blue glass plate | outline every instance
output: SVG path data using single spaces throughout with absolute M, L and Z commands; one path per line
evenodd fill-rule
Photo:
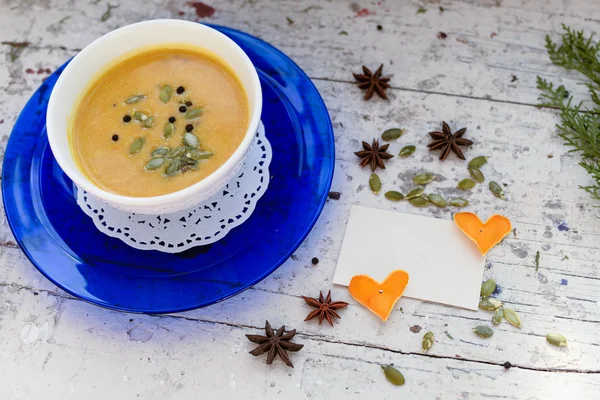
M 323 100 L 310 80 L 296 64 L 277 49 L 257 38 L 229 28 L 213 26 L 233 40 L 246 52 L 257 68 L 262 85 L 264 101 L 262 116 L 268 138 L 273 148 L 270 185 L 251 217 L 221 240 L 209 246 L 198 247 L 176 254 L 137 250 L 98 231 L 91 220 L 78 207 L 73 185 L 55 161 L 49 146 L 45 129 L 45 116 L 50 93 L 65 64 L 50 76 L 33 95 L 19 117 L 8 142 L 3 165 L 2 182 L 3 199 L 8 221 L 18 243 L 31 261 L 47 278 L 70 294 L 100 306 L 131 312 L 162 313 L 182 311 L 205 306 L 230 297 L 265 278 L 286 260 L 300 245 L 315 223 L 325 203 L 332 179 L 334 166 L 334 144 L 331 122 Z

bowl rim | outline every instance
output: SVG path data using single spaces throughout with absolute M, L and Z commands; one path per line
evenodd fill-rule
M 126 207 L 137 207 L 144 208 L 175 204 L 188 198 L 192 195 L 214 187 L 219 181 L 226 180 L 231 172 L 242 162 L 252 143 L 260 121 L 262 106 L 262 91 L 258 73 L 248 56 L 238 44 L 224 34 L 213 28 L 201 23 L 175 19 L 155 19 L 130 24 L 109 32 L 97 38 L 86 46 L 70 60 L 58 79 L 49 98 L 46 119 L 49 145 L 51 149 L 59 144 L 55 142 L 60 139 L 54 135 L 51 128 L 55 119 L 53 111 L 57 102 L 55 93 L 60 93 L 67 81 L 70 71 L 76 67 L 87 55 L 96 51 L 96 46 L 116 36 L 128 31 L 135 31 L 141 27 L 168 24 L 192 27 L 201 31 L 209 31 L 224 40 L 241 56 L 243 68 L 249 69 L 255 94 L 253 99 L 245 89 L 248 101 L 255 103 L 255 111 L 249 116 L 248 127 L 240 144 L 230 157 L 213 172 L 198 182 L 177 191 L 157 196 L 139 197 L 121 195 L 100 188 L 80 170 L 84 179 L 80 179 L 69 167 L 65 167 L 64 153 L 53 151 L 54 157 L 65 174 L 79 187 L 89 193 L 105 201 Z M 71 150 L 68 157 L 75 158 Z M 105 65 L 109 65 L 112 60 L 107 60 Z M 176 43 L 186 43 L 184 39 Z

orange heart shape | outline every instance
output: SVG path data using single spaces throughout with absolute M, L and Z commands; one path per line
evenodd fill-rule
M 399 299 L 408 283 L 409 277 L 408 272 L 401 270 L 395 270 L 381 283 L 376 281 L 368 275 L 358 275 L 353 277 L 348 288 L 352 296 L 361 304 L 369 309 L 385 322 L 387 320 L 395 304 Z
M 459 228 L 477 245 L 482 255 L 485 255 L 489 250 L 500 242 L 513 229 L 509 219 L 501 215 L 493 215 L 483 224 L 477 215 L 469 212 L 461 212 L 454 215 L 454 221 Z

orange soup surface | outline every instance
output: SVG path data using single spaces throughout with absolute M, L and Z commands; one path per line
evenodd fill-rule
M 74 113 L 70 133 L 72 150 L 81 169 L 100 188 L 116 194 L 137 197 L 147 197 L 167 194 L 180 190 L 200 181 L 220 167 L 240 145 L 248 126 L 249 112 L 246 94 L 237 77 L 220 60 L 203 53 L 189 50 L 164 48 L 147 51 L 127 58 L 108 69 L 86 90 Z

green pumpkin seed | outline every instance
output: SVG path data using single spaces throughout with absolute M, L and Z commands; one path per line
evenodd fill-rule
M 411 198 L 409 201 L 410 204 L 417 207 L 424 207 L 430 204 L 430 203 L 429 199 L 424 196 L 419 196 L 421 197 Z
M 503 306 L 501 302 L 497 300 L 489 298 L 484 298 L 486 299 L 481 300 L 479 304 L 479 308 L 486 311 L 491 311 L 495 310 L 501 306 Z
M 369 185 L 373 193 L 378 194 L 379 194 L 382 185 L 380 179 L 378 175 L 374 173 L 372 173 L 369 179 Z
M 197 118 L 202 115 L 205 111 L 205 109 L 200 107 L 199 108 L 195 108 L 187 110 L 184 116 L 186 120 L 194 119 Z
M 170 151 L 169 147 L 160 147 L 156 149 L 151 153 L 152 158 L 153 157 L 160 157 L 164 156 Z
M 475 181 L 474 181 L 471 179 L 467 178 L 462 180 L 458 183 L 457 188 L 458 188 L 462 190 L 468 190 L 474 188 L 476 185 Z
M 159 96 L 160 100 L 164 103 L 167 103 L 170 99 L 172 95 L 173 91 L 170 85 L 164 85 L 160 90 Z
M 385 375 L 385 376 L 389 382 L 397 386 L 401 386 L 405 384 L 405 379 L 402 373 L 392 366 L 388 366 L 381 366 L 382 369 Z
M 519 328 L 521 327 L 521 323 L 520 319 L 517 314 L 513 309 L 505 308 L 504 311 L 504 317 L 508 323 L 509 322 L 512 325 Z
M 427 332 L 424 336 L 422 340 L 422 346 L 423 352 L 427 352 L 432 346 L 434 343 L 434 334 L 431 332 Z
M 168 176 L 170 176 L 180 172 L 179 170 L 181 163 L 181 157 L 175 157 L 166 168 L 164 172 Z
M 133 114 L 133 118 L 138 121 L 142 122 L 148 118 L 148 116 L 145 112 L 141 111 L 135 111 Z
M 385 197 L 390 200 L 395 201 L 399 201 L 404 199 L 404 195 L 401 193 L 397 191 L 389 191 L 385 193 Z
M 402 136 L 405 132 L 405 130 L 397 128 L 393 128 L 385 131 L 384 131 L 382 135 L 381 134 L 382 139 L 388 141 L 397 139 Z
M 191 147 L 196 148 L 199 146 L 199 139 L 194 134 L 190 132 L 186 132 L 183 139 L 185 143 L 186 144 Z
M 129 149 L 129 153 L 133 155 L 134 154 L 136 154 L 140 152 L 145 143 L 145 138 L 140 138 L 137 138 L 131 145 Z
M 170 138 L 175 129 L 174 124 L 172 123 L 166 123 L 163 130 L 163 134 L 164 138 Z
M 497 197 L 504 200 L 505 198 L 505 193 L 500 185 L 494 181 L 490 181 L 489 186 L 490 191 Z
M 546 340 L 551 344 L 555 346 L 562 347 L 568 346 L 567 345 L 567 338 L 562 335 L 555 333 L 550 333 L 546 335 Z
M 430 194 L 427 196 L 429 201 L 436 206 L 440 208 L 443 208 L 447 206 L 447 202 L 446 201 L 443 197 L 437 194 Z
M 202 150 L 194 149 L 189 149 L 189 151 L 185 153 L 186 157 L 190 158 L 194 160 L 201 160 L 210 158 L 213 154 L 211 151 Z
M 409 200 L 420 196 L 424 193 L 424 189 L 422 188 L 416 188 L 409 192 L 405 197 L 405 199 Z
M 490 296 L 495 290 L 497 285 L 493 279 L 489 279 L 482 284 L 480 293 L 482 297 L 482 298 L 486 298 Z
M 457 199 L 453 199 L 448 203 L 451 205 L 457 207 L 464 207 L 468 206 L 469 203 L 468 200 L 461 198 L 455 198 Z
M 416 149 L 416 146 L 412 145 L 409 145 L 402 148 L 399 154 L 399 156 L 403 157 L 407 157 L 414 153 Z
M 158 158 L 153 158 L 146 164 L 145 169 L 149 170 L 153 170 L 158 168 L 163 165 L 164 161 L 164 158 L 156 157 Z
M 487 163 L 487 158 L 484 156 L 480 156 L 473 158 L 468 164 L 468 168 L 478 169 L 482 166 Z
M 483 183 L 485 179 L 483 174 L 479 169 L 473 168 L 469 168 L 469 172 L 472 178 L 478 183 Z
M 186 152 L 188 148 L 185 146 L 180 146 L 176 148 L 171 150 L 166 156 L 166 158 L 173 159 L 181 156 Z
M 503 307 L 498 307 L 495 311 L 494 315 L 492 318 L 492 323 L 495 325 L 499 325 L 504 317 L 504 312 Z
M 148 128 L 152 127 L 154 125 L 155 119 L 154 117 L 148 117 L 142 121 L 140 125 L 143 127 Z
M 431 182 L 435 179 L 435 175 L 428 173 L 424 173 L 422 174 L 416 175 L 413 180 L 415 184 L 424 185 L 425 185 Z
M 132 104 L 137 103 L 142 100 L 146 98 L 146 96 L 142 94 L 138 94 L 140 95 L 135 95 L 128 98 L 124 101 L 127 104 Z
M 492 336 L 494 332 L 493 333 L 493 329 L 488 326 L 482 325 L 473 328 L 474 333 L 479 336 L 483 338 L 488 338 Z

